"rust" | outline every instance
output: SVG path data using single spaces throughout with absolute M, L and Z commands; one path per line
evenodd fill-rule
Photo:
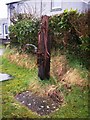
M 37 56 L 38 70 L 38 76 L 41 77 L 39 78 L 43 80 L 44 79 L 49 79 L 50 75 L 50 42 L 48 32 L 48 16 L 44 15 L 46 16 L 42 16 L 41 18 L 41 22 L 40 31 L 38 33 L 38 47 Z

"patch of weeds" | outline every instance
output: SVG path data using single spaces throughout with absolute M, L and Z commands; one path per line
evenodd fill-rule
M 56 85 L 57 83 L 56 79 L 51 76 L 49 80 L 47 79 L 43 80 L 39 80 L 39 82 L 43 85 Z
M 56 82 L 55 79 L 51 78 L 49 80 L 45 79 L 47 80 L 40 80 L 40 77 L 39 79 L 37 75 L 34 80 L 35 81 L 32 81 L 29 85 L 28 91 L 29 90 L 35 93 L 40 96 L 46 96 L 49 89 L 53 86 L 55 87 L 56 86 Z M 36 74 L 37 74 L 37 73 L 36 72 Z
M 59 117 L 64 118 L 88 118 L 89 113 L 88 110 L 89 112 L 88 107 L 88 91 L 87 87 L 83 88 L 76 86 L 72 86 L 72 91 L 67 94 L 66 93 L 66 92 L 63 88 L 62 91 L 65 97 L 65 104 L 57 111 L 56 112 L 54 115 L 51 115 L 55 118 L 61 118 Z M 61 114 L 58 114 L 59 113 Z
M 70 67 L 78 69 L 78 70 L 82 72 L 80 72 L 82 78 L 87 79 L 88 79 L 88 73 L 89 73 L 87 69 L 83 64 L 80 59 L 77 58 L 77 59 L 73 56 L 69 54 L 65 55 L 67 56 L 68 64 L 69 62 Z
M 26 68 L 31 69 L 37 66 L 36 64 L 36 60 L 35 62 L 36 58 L 35 60 L 36 56 L 31 54 L 29 55 L 28 55 L 24 53 L 19 53 L 16 48 L 12 48 L 14 49 L 7 49 L 5 52 L 4 57 L 8 58 L 8 60 L 9 60 L 13 63 L 15 63 L 19 66 Z

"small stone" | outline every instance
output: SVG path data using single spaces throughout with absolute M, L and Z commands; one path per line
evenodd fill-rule
M 27 104 L 30 106 L 31 106 L 31 103 Z
M 30 91 L 25 91 L 28 93 Z
M 25 103 L 23 100 L 22 103 Z
M 44 108 L 44 106 L 41 106 L 41 108 Z
M 35 101 L 35 99 L 32 100 Z
M 47 101 L 43 100 L 44 103 Z
M 52 106 L 54 105 L 53 103 Z
M 32 102 L 35 104 L 36 104 L 36 102 Z
M 57 108 L 55 106 L 52 108 Z
M 55 110 L 60 110 L 58 108 Z
M 50 108 L 48 105 L 47 108 Z
M 22 97 L 25 98 L 25 96 Z

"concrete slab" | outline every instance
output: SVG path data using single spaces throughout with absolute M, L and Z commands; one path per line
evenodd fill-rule
M 4 73 L 0 73 L 0 82 L 3 81 L 9 80 L 13 78 L 11 75 Z

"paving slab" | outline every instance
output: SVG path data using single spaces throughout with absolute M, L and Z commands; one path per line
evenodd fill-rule
M 13 78 L 11 75 L 4 73 L 0 73 L 0 82 L 3 81 L 9 80 Z

